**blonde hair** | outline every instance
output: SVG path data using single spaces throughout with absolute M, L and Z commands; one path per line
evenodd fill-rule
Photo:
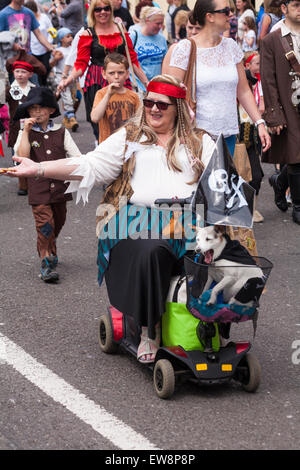
M 259 56 L 259 52 L 256 50 L 251 50 L 253 51 L 248 51 L 244 53 L 244 56 L 243 61 L 244 65 L 246 65 L 245 63 L 250 56 L 253 56 L 254 59 L 254 56 Z M 250 63 L 252 62 L 252 58 L 250 62 Z
M 148 6 L 146 6 L 141 9 L 139 19 L 141 23 L 146 23 L 147 20 L 153 16 L 160 16 L 164 17 L 164 13 L 160 8 L 156 7 Z
M 184 27 L 187 25 L 189 18 L 189 14 L 190 12 L 183 10 L 179 10 L 181 11 L 178 11 L 174 19 L 174 23 L 176 26 L 180 26 Z
M 92 27 L 92 29 L 95 25 L 95 21 L 94 10 L 99 0 L 91 0 L 90 6 L 89 6 L 87 14 L 87 23 L 88 27 Z M 112 7 L 111 8 L 111 12 L 110 21 L 111 23 L 114 19 L 113 8 L 112 4 L 110 0 L 101 0 L 101 1 L 104 5 Z
M 185 143 L 186 150 L 191 161 L 196 175 L 194 180 L 190 184 L 197 182 L 204 168 L 204 166 L 201 160 L 202 148 L 202 135 L 206 132 L 202 130 L 196 131 L 191 125 L 191 119 L 187 102 L 183 99 L 175 98 L 170 96 L 171 103 L 176 105 L 177 115 L 173 134 L 168 143 L 167 152 L 167 161 L 168 167 L 173 169 L 174 171 L 181 172 L 182 170 L 176 156 L 178 153 L 180 143 Z M 139 141 L 144 134 L 146 141 L 142 142 L 145 145 L 150 145 L 157 144 L 158 140 L 156 134 L 146 122 L 145 111 L 144 107 L 141 107 L 136 116 L 129 121 L 125 126 L 131 132 L 133 141 Z M 170 84 L 180 87 L 180 81 L 170 75 L 162 74 L 154 77 L 151 81 Z M 132 167 L 134 169 L 135 161 L 133 158 Z

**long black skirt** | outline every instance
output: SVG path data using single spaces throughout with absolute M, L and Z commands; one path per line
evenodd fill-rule
M 183 268 L 183 258 L 179 259 L 175 256 L 169 243 L 165 240 L 139 239 L 135 240 L 131 239 L 126 239 L 119 242 L 110 252 L 110 259 L 108 268 L 105 274 L 105 279 L 109 298 L 111 305 L 115 307 L 124 314 L 133 317 L 137 326 L 148 326 L 148 334 L 150 338 L 155 339 L 155 325 L 159 322 L 162 315 L 165 311 L 165 304 L 172 276 L 180 273 Z

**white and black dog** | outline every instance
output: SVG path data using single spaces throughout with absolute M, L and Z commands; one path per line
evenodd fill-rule
M 224 302 L 229 304 L 236 303 L 249 306 L 253 306 L 255 298 L 261 294 L 265 284 L 263 271 L 259 268 L 250 254 L 238 241 L 230 239 L 229 235 L 224 235 L 216 226 L 209 226 L 202 228 L 198 228 L 196 236 L 196 252 L 201 252 L 204 256 L 204 263 L 208 265 L 208 278 L 203 291 L 204 292 L 209 289 L 213 280 L 217 283 L 212 289 L 211 295 L 207 305 L 216 304 L 218 292 L 223 291 L 223 296 Z

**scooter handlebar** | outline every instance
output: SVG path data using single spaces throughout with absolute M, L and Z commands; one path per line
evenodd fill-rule
M 182 206 L 191 204 L 192 196 L 190 196 L 186 198 L 175 198 L 165 199 L 167 198 L 157 199 L 155 201 L 155 205 L 166 205 L 171 206 L 176 204 Z

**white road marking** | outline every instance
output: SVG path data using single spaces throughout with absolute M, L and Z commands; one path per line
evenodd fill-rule
M 130 427 L 80 392 L 31 356 L 8 338 L 0 333 L 0 344 L 2 344 L 2 362 L 7 363 L 55 401 L 65 407 L 81 420 L 89 425 L 98 433 L 122 450 L 160 450 L 142 435 L 136 432 Z

